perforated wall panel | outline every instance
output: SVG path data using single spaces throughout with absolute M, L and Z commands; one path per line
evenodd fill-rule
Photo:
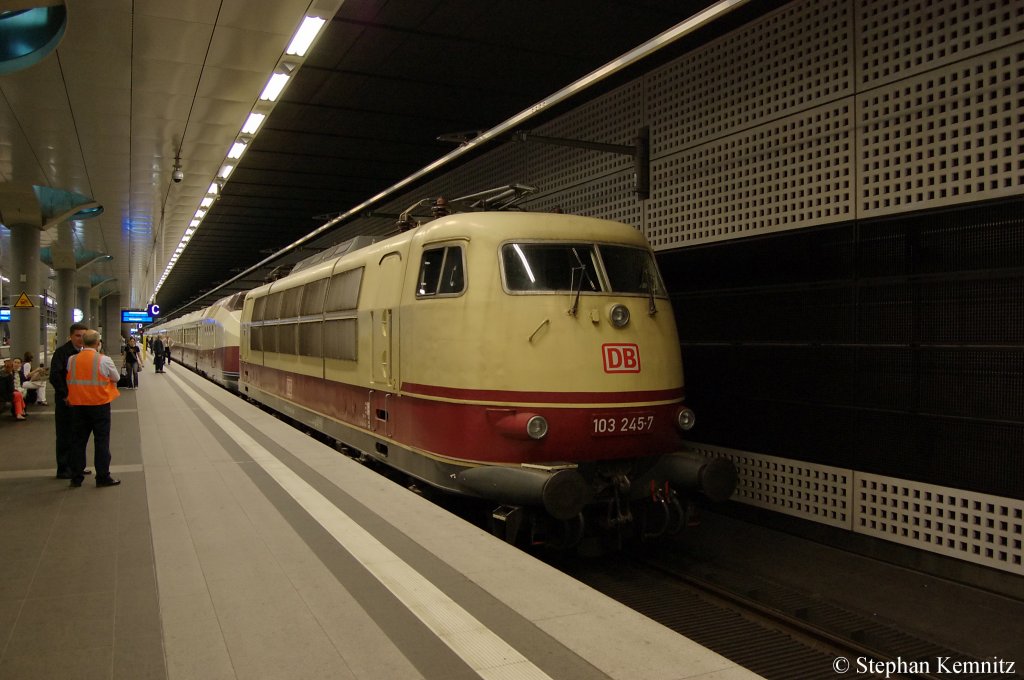
M 1024 33 L 1024 5 L 1018 0 L 989 0 L 985 2 L 958 0 L 930 0 L 926 2 L 912 2 L 893 0 L 863 0 L 855 3 L 859 33 L 857 43 L 858 80 L 862 90 L 931 70 L 1019 41 Z
M 813 2 L 794 2 L 647 75 L 653 157 L 660 157 L 815 106 L 853 94 L 853 26 L 850 1 L 846 0 L 817 0 Z
M 853 474 L 847 470 L 719 447 L 694 445 L 694 450 L 709 457 L 720 457 L 732 461 L 739 473 L 739 483 L 732 500 L 847 529 L 852 527 L 849 509 L 850 486 Z
M 1022 563 L 1022 542 L 1024 538 L 1024 501 L 1011 499 L 857 472 L 855 490 L 855 522 L 854 531 L 1018 574 L 1024 574 Z
M 861 132 L 858 169 L 859 215 L 865 217 L 1020 194 L 1024 189 L 1024 126 L 1022 120 L 1024 97 L 1021 81 L 1024 70 L 1024 45 L 1018 45 L 955 63 L 947 68 L 902 80 L 858 96 L 857 108 Z
M 647 237 L 656 248 L 674 247 L 730 239 L 836 221 L 853 217 L 853 105 L 849 99 L 710 142 L 652 161 L 652 195 L 647 204 Z
M 789 459 L 701 444 L 691 444 L 694 450 L 706 456 L 726 458 L 736 465 L 739 475 L 738 487 L 731 500 L 838 527 L 863 534 L 1018 574 L 1024 574 L 1024 501 L 841 468 L 810 464 Z

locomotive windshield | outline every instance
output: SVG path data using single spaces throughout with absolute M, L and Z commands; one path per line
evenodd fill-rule
M 664 288 L 650 252 L 641 248 L 614 245 L 575 243 L 510 243 L 501 248 L 506 289 L 512 292 L 575 292 L 578 287 L 584 292 L 607 292 L 663 296 Z

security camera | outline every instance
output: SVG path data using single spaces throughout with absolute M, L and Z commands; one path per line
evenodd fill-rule
M 172 180 L 176 183 L 180 183 L 184 179 L 184 175 L 183 171 L 179 168 L 175 168 L 172 174 Z

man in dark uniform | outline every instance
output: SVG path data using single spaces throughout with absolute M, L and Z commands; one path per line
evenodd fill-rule
M 71 461 L 73 428 L 71 408 L 68 403 L 68 389 L 66 380 L 67 362 L 69 357 L 77 354 L 82 349 L 84 333 L 89 330 L 87 325 L 75 323 L 70 326 L 68 342 L 55 350 L 52 360 L 49 380 L 55 391 L 55 415 L 57 479 L 72 479 Z M 84 474 L 92 472 L 85 469 Z
M 164 373 L 165 351 L 164 353 L 165 348 L 160 336 L 155 336 L 150 345 L 154 358 L 155 373 Z

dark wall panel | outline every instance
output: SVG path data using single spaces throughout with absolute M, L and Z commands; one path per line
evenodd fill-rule
M 677 313 L 690 404 L 698 413 L 695 441 L 1024 499 L 1024 199 L 835 226 L 663 252 L 658 255 Z

